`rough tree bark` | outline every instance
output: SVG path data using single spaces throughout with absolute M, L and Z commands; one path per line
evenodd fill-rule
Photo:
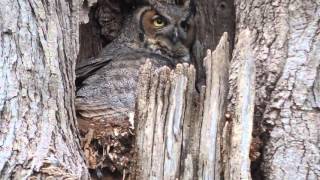
M 224 119 L 224 86 L 209 86 L 219 77 L 211 75 L 219 71 L 212 71 L 210 62 L 217 63 L 216 59 L 209 57 L 213 55 L 209 50 L 205 71 L 198 66 L 198 73 L 207 72 L 207 87 L 200 89 L 201 93 L 198 97 L 191 93 L 194 89 L 194 68 L 182 65 L 173 71 L 165 69 L 160 74 L 147 77 L 156 81 L 142 93 L 154 94 L 150 97 L 140 96 L 138 103 L 148 102 L 145 107 L 158 107 L 154 109 L 140 109 L 135 117 L 142 121 L 137 126 L 138 130 L 146 130 L 149 134 L 138 133 L 137 144 L 139 149 L 139 142 L 150 143 L 155 137 L 159 143 L 146 147 L 145 152 L 137 150 L 137 168 L 132 177 L 172 178 L 191 179 L 195 178 L 212 179 L 250 179 L 248 154 L 252 127 L 253 131 L 254 144 L 263 144 L 253 148 L 253 164 L 251 174 L 253 179 L 320 179 L 320 147 L 319 143 L 320 131 L 320 7 L 319 1 L 282 1 L 236 0 L 233 7 L 233 0 L 197 0 L 198 10 L 197 43 L 195 47 L 195 54 L 197 65 L 201 64 L 206 49 L 215 49 L 223 32 L 229 32 L 230 41 L 229 50 L 231 54 L 235 42 L 230 69 L 230 84 L 229 100 L 226 119 Z M 77 135 L 74 106 L 74 69 L 79 47 L 78 32 L 80 18 L 87 17 L 88 10 L 79 15 L 80 1 L 24 1 L 1 0 L 0 6 L 0 175 L 2 179 L 20 179 L 49 177 L 79 179 L 89 176 L 82 157 Z M 97 53 L 105 43 L 113 39 L 100 40 L 98 35 L 94 38 L 87 38 L 93 33 L 97 33 L 94 28 L 83 26 L 81 40 L 83 50 L 78 59 L 84 59 Z M 103 20 L 95 28 L 103 25 L 103 21 L 107 27 L 109 22 Z M 92 43 L 92 47 L 85 46 L 89 39 Z M 89 7 L 96 0 L 87 0 Z M 217 100 L 213 97 L 218 92 L 221 96 Z M 236 25 L 236 37 L 234 37 L 234 21 Z M 209 110 L 216 110 L 222 114 L 216 114 Z M 213 121 L 217 115 L 221 121 Z M 214 101 L 208 100 L 208 93 Z M 234 7 L 236 11 L 236 20 L 233 11 Z M 149 168 L 148 172 L 140 167 Z M 100 12 L 109 11 L 102 8 Z M 210 122 L 203 123 L 204 118 Z M 165 113 L 167 118 L 160 115 Z M 156 95 L 155 90 L 161 92 Z M 148 128 L 142 129 L 146 124 Z M 254 93 L 256 97 L 253 102 Z
M 257 160 L 261 162 L 260 173 L 266 179 L 274 180 L 279 179 L 308 179 L 312 180 L 320 178 L 320 143 L 319 141 L 320 133 L 319 129 L 320 125 L 320 89 L 319 85 L 320 79 L 320 1 L 305 1 L 301 0 L 293 1 L 274 1 L 268 0 L 266 1 L 254 0 L 245 1 L 235 0 L 236 14 L 236 42 L 231 68 L 231 76 L 238 76 L 237 66 L 243 59 L 241 55 L 235 52 L 241 52 L 244 47 L 240 45 L 244 40 L 251 44 L 252 54 L 256 67 L 255 127 L 256 131 L 260 128 L 265 131 L 261 135 L 258 130 L 253 134 L 256 139 L 259 135 L 265 143 L 261 150 L 262 154 L 262 158 Z M 235 94 L 236 88 L 231 87 L 231 94 Z M 246 32 L 247 36 L 241 36 Z
M 0 179 L 7 179 L 57 178 L 66 179 L 88 179 L 89 175 L 80 149 L 74 104 L 75 90 L 74 82 L 75 78 L 75 63 L 79 47 L 79 11 L 81 1 L 69 1 L 61 0 L 57 1 L 9 0 L 1 0 L 0 6 L 0 110 Z

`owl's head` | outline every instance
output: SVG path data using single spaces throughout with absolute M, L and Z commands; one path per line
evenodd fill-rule
M 150 3 L 139 8 L 136 14 L 137 22 L 139 22 L 140 31 L 139 38 L 143 44 L 144 48 L 148 48 L 154 53 L 178 59 L 184 61 L 190 61 L 190 50 L 195 38 L 194 28 L 194 24 L 195 8 L 194 3 L 190 0 L 188 0 L 183 3 L 179 4 L 171 4 L 169 3 L 156 1 L 155 3 Z

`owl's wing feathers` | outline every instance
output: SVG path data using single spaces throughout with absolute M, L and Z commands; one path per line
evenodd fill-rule
M 108 56 L 104 57 L 93 58 L 86 61 L 81 64 L 79 64 L 76 68 L 76 83 L 77 85 L 81 83 L 83 81 L 88 77 L 101 68 L 108 64 L 112 59 L 112 57 Z
M 119 58 L 119 54 L 121 57 L 134 52 L 137 50 L 130 47 L 126 44 L 116 42 L 118 41 L 113 41 L 115 42 L 112 42 L 103 49 L 102 50 L 98 56 L 99 57 L 92 58 L 85 61 L 80 64 L 77 64 L 76 71 L 76 84 L 78 85 L 87 78 L 93 74 L 98 70 L 108 64 L 110 61 L 115 60 Z

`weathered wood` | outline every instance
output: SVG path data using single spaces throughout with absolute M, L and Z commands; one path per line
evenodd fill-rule
M 166 67 L 160 69 L 156 72 L 152 73 L 150 70 L 152 64 L 148 63 L 143 69 L 141 75 L 138 94 L 137 111 L 138 113 L 135 121 L 137 122 L 136 133 L 137 162 L 136 177 L 138 179 L 162 179 L 165 177 L 169 179 L 174 179 L 180 176 L 179 172 L 182 140 L 182 129 L 185 111 L 187 104 L 192 104 L 190 102 L 186 103 L 185 95 L 187 90 L 191 91 L 194 86 L 188 87 L 188 79 L 194 79 L 191 84 L 194 85 L 195 72 L 194 68 L 187 65 L 178 65 L 176 69 L 173 71 Z
M 237 71 L 236 76 L 229 77 L 231 80 L 232 96 L 229 107 L 229 110 L 231 118 L 231 122 L 230 127 L 232 130 L 228 140 L 226 138 L 225 141 L 229 141 L 227 147 L 223 147 L 227 151 L 225 155 L 226 165 L 224 170 L 226 179 L 234 180 L 245 179 L 251 179 L 249 152 L 252 136 L 254 108 L 255 86 L 255 66 L 252 54 L 252 46 L 251 48 L 252 40 L 250 30 L 245 30 L 239 35 L 239 39 L 236 45 L 237 51 L 233 51 L 239 61 L 233 61 L 232 72 Z M 224 131 L 229 132 L 228 126 Z
M 184 117 L 184 121 L 182 129 L 183 129 L 183 135 L 182 144 L 180 170 L 180 179 L 192 179 L 197 177 L 197 164 L 199 156 L 198 157 L 199 146 L 199 142 L 201 123 L 200 118 L 201 120 L 203 109 L 203 104 L 198 103 L 204 98 L 204 94 L 205 93 L 201 92 L 200 98 L 198 92 L 195 91 L 195 74 L 196 72 L 192 70 L 188 72 L 188 77 L 190 77 L 188 80 L 188 87 L 186 93 L 186 108 Z
M 79 33 L 79 12 L 81 1 L 51 1 L 1 0 L 0 6 L 0 104 L 0 179 L 43 179 L 47 178 L 74 179 L 85 179 L 89 178 L 88 172 L 81 154 L 77 130 L 77 125 L 74 104 L 75 90 L 74 77 L 75 62 L 79 47 L 78 37 Z
M 206 85 L 204 105 L 204 111 L 201 130 L 200 144 L 199 165 L 199 179 L 220 179 L 220 175 L 222 171 L 220 163 L 221 161 L 221 154 L 220 150 L 221 146 L 222 130 L 224 125 L 226 102 L 226 97 L 228 90 L 229 47 L 227 32 L 222 37 L 219 44 L 214 52 L 208 50 L 207 55 L 204 60 L 204 66 L 206 69 Z
M 208 79 L 207 80 L 208 87 L 201 88 L 206 92 L 201 92 L 200 98 L 195 89 L 195 70 L 193 66 L 179 64 L 174 70 L 164 67 L 155 72 L 151 70 L 152 65 L 148 62 L 142 69 L 138 89 L 137 108 L 135 121 L 136 125 L 136 162 L 135 173 L 131 176 L 134 179 L 219 179 L 222 172 L 220 148 L 222 147 L 222 130 L 224 123 L 228 78 L 229 54 L 229 47 L 227 34 L 225 34 L 214 52 L 208 50 L 208 54 L 205 60 Z

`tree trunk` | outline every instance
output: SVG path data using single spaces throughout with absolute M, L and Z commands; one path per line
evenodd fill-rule
M 194 47 L 195 67 L 187 65 L 180 65 L 174 70 L 164 68 L 157 73 L 150 72 L 148 63 L 142 70 L 136 116 L 135 165 L 132 170 L 131 179 L 257 179 L 308 179 L 312 180 L 320 178 L 320 150 L 319 146 L 320 128 L 320 7 L 319 1 L 279 1 L 201 0 L 196 2 L 198 7 L 197 20 L 197 40 Z M 122 3 L 109 4 L 109 0 L 91 0 L 87 0 L 83 7 L 80 1 L 49 1 L 1 0 L 0 5 L 0 137 L 0 179 L 58 178 L 81 179 L 88 179 L 89 175 L 80 147 L 74 103 L 74 72 L 76 59 L 84 60 L 97 54 L 104 45 L 113 39 L 120 28 L 123 15 Z M 196 89 L 196 81 L 205 79 L 206 85 Z M 224 31 L 229 33 L 229 45 L 226 36 L 218 43 Z M 79 35 L 80 21 L 89 21 L 89 24 L 81 26 Z M 82 51 L 78 54 L 80 36 Z M 207 49 L 216 49 L 208 51 L 205 59 L 204 54 Z M 89 13 L 88 5 L 95 12 Z M 228 60 L 232 53 L 230 66 Z
M 247 47 L 240 44 L 244 41 L 251 45 L 253 59 L 257 68 L 256 73 L 255 126 L 254 138 L 261 137 L 265 144 L 261 148 L 262 156 L 255 164 L 262 163 L 260 169 L 263 173 L 257 174 L 253 172 L 255 179 L 262 175 L 266 179 L 316 179 L 320 179 L 320 151 L 319 146 L 320 128 L 320 83 L 320 6 L 319 1 L 263 1 L 256 0 L 244 1 L 236 0 L 236 43 L 231 68 L 231 76 L 239 76 L 236 65 L 244 61 L 240 52 Z M 236 90 L 233 85 L 234 80 L 231 79 L 231 94 L 235 94 Z M 244 33 L 248 35 L 242 37 Z M 262 128 L 264 133 L 260 133 Z
M 0 146 L 1 151 L 0 158 L 0 179 L 62 178 L 77 179 L 89 179 L 88 172 L 80 149 L 74 104 L 75 90 L 74 80 L 75 80 L 74 70 L 79 47 L 78 37 L 79 33 L 79 17 L 80 1 L 28 1 L 24 0 L 14 1 L 5 0 L 0 2 L 0 43 L 0 117 L 1 121 Z
M 161 118 L 157 113 L 159 109 L 173 110 L 175 115 L 187 112 L 188 96 L 188 83 L 174 78 L 173 82 L 179 82 L 180 86 L 171 83 L 170 93 L 159 99 L 151 94 L 164 94 L 157 87 L 163 87 L 156 80 L 152 78 L 150 86 L 141 86 L 151 88 L 141 92 L 146 92 L 152 96 L 144 95 L 137 100 L 144 102 L 142 108 L 138 106 L 138 115 L 141 111 L 137 128 L 137 166 L 136 177 L 144 179 L 154 178 L 159 179 L 174 178 L 189 179 L 201 178 L 208 179 L 217 179 L 222 176 L 226 179 L 251 179 L 251 174 L 254 179 L 290 179 L 294 177 L 298 179 L 319 179 L 320 160 L 319 143 L 319 121 L 320 117 L 319 100 L 319 73 L 319 55 L 320 41 L 319 36 L 320 28 L 319 3 L 297 1 L 293 3 L 285 2 L 272 2 L 260 3 L 254 0 L 250 2 L 237 0 L 235 4 L 237 17 L 236 22 L 236 42 L 230 69 L 230 87 L 227 120 L 222 129 L 216 122 L 210 121 L 216 126 L 210 132 L 222 137 L 220 146 L 218 139 L 215 147 L 205 157 L 205 166 L 210 166 L 207 172 L 201 169 L 201 156 L 204 152 L 200 139 L 199 151 L 192 151 L 196 154 L 199 153 L 198 159 L 188 155 L 187 151 L 184 151 L 184 140 L 187 126 L 183 125 L 190 117 L 195 138 L 199 138 L 196 131 L 204 132 L 203 127 L 211 127 L 201 122 L 207 118 L 199 116 L 200 126 L 195 122 L 197 118 L 182 115 L 171 119 L 169 115 Z M 210 147 L 211 138 L 209 134 L 205 136 L 205 147 Z M 189 162 L 194 163 L 190 166 L 184 166 L 183 157 L 187 157 Z M 222 161 L 218 161 L 216 152 L 222 149 Z M 201 108 L 193 107 L 190 114 L 195 115 Z M 210 84 L 210 79 L 216 76 L 207 76 L 207 89 Z M 193 142 L 197 147 L 197 141 L 191 138 L 186 141 Z M 204 109 L 213 109 L 204 102 Z M 193 172 L 195 166 L 198 170 L 197 177 Z M 250 167 L 249 150 L 253 163 Z M 171 95 L 171 91 L 183 93 Z M 161 103 L 162 99 L 167 99 L 167 103 Z M 204 95 L 204 101 L 211 98 Z M 184 176 L 184 172 L 189 172 L 188 176 Z M 145 97 L 150 97 L 145 103 Z M 251 133 L 254 138 L 251 143 Z M 186 74 L 186 79 L 191 79 Z M 221 170 L 216 171 L 217 166 Z

